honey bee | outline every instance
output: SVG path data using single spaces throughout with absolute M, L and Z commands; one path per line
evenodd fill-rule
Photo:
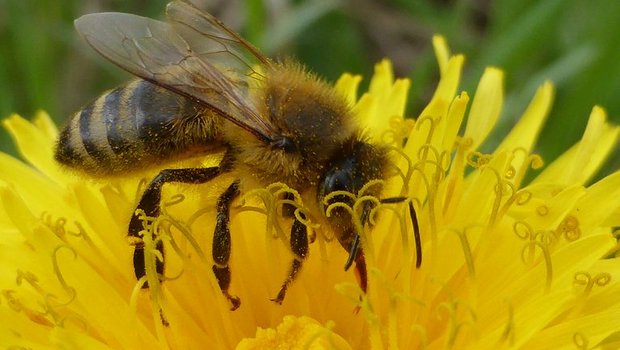
M 123 174 L 177 161 L 181 158 L 220 153 L 225 154 L 218 166 L 203 168 L 164 168 L 147 185 L 128 224 L 128 235 L 140 242 L 141 221 L 137 213 L 138 209 L 153 217 L 159 216 L 162 186 L 168 183 L 204 184 L 223 174 L 232 174 L 235 179 L 218 198 L 212 251 L 213 271 L 223 295 L 229 300 L 232 311 L 240 306 L 240 299 L 229 292 L 231 240 L 229 221 L 231 203 L 245 191 L 280 181 L 297 190 L 305 203 L 310 203 L 309 212 L 314 217 L 321 217 L 349 256 L 344 269 L 355 264 L 361 289 L 366 292 L 367 274 L 364 254 L 350 214 L 337 208 L 328 218 L 322 200 L 330 193 L 341 190 L 355 193 L 372 179 L 385 179 L 389 161 L 387 147 L 370 144 L 354 119 L 349 103 L 325 82 L 294 61 L 272 61 L 215 17 L 194 7 L 189 1 L 176 0 L 167 5 L 166 22 L 123 13 L 99 13 L 85 15 L 75 21 L 76 30 L 101 55 L 139 78 L 100 97 L 75 114 L 59 136 L 54 157 L 60 163 L 95 177 Z M 273 302 L 281 303 L 291 282 L 295 279 L 308 255 L 309 243 L 307 228 L 290 210 L 281 210 L 292 222 L 290 233 L 290 248 L 294 256 L 288 274 Z M 134 251 L 134 270 L 137 279 L 146 275 L 143 243 L 136 243 Z M 420 240 L 413 206 L 408 202 L 414 228 L 419 266 L 421 259 Z M 369 203 L 363 207 L 362 219 L 366 225 L 373 205 Z M 332 196 L 331 202 L 351 202 L 347 196 Z M 402 202 L 406 198 L 394 197 L 383 202 Z M 157 272 L 163 276 L 164 264 L 158 261 Z M 376 189 L 368 194 L 380 195 Z M 162 244 L 157 247 L 163 253 Z

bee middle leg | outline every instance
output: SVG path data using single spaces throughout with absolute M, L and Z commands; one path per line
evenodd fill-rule
M 228 290 L 230 285 L 231 277 L 231 273 L 228 264 L 231 251 L 231 240 L 229 224 L 230 218 L 230 207 L 231 203 L 239 194 L 239 181 L 237 180 L 230 185 L 224 193 L 222 193 L 218 199 L 216 209 L 216 223 L 212 245 L 212 255 L 214 263 L 212 267 L 213 272 L 218 282 L 221 291 L 231 304 L 231 311 L 236 310 L 240 305 L 240 299 L 236 296 L 230 294 Z
M 160 215 L 161 207 L 161 191 L 164 184 L 174 182 L 193 184 L 199 184 L 204 183 L 218 176 L 221 172 L 220 167 L 211 167 L 209 168 L 198 168 L 166 169 L 161 171 L 150 183 L 142 195 L 136 210 L 141 209 L 148 217 L 156 217 Z M 144 246 L 141 240 L 140 232 L 144 229 L 142 219 L 134 212 L 129 224 L 128 235 L 135 238 L 137 243 L 135 243 L 133 260 L 135 277 L 139 280 L 146 275 L 144 252 Z M 164 261 L 156 261 L 156 271 L 159 276 L 163 276 L 164 270 Z M 163 244 L 160 240 L 156 245 L 156 249 L 164 256 Z M 142 288 L 148 288 L 148 283 L 142 284 Z
M 308 254 L 309 244 L 306 225 L 297 219 L 295 219 L 291 228 L 290 241 L 290 247 L 294 257 L 289 272 L 276 297 L 271 300 L 279 304 L 281 304 L 285 298 L 286 292 L 290 284 L 294 281 L 301 269 L 302 265 Z M 303 213 L 301 215 L 304 220 Z

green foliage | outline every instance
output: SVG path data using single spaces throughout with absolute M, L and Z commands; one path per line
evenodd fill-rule
M 306 0 L 270 2 L 252 0 L 235 3 L 231 10 L 215 8 L 214 13 L 235 14 L 243 35 L 273 57 L 292 55 L 332 81 L 344 70 L 369 76 L 375 62 L 382 57 L 394 58 L 398 75 L 411 75 L 413 83 L 408 114 L 415 117 L 429 98 L 437 79 L 437 70 L 430 42 L 433 33 L 441 33 L 446 37 L 454 52 L 464 52 L 468 58 L 462 88 L 473 92 L 484 67 L 491 64 L 506 70 L 506 102 L 502 124 L 487 147 L 491 147 L 515 122 L 538 86 L 545 80 L 552 80 L 558 86 L 554 107 L 537 149 L 545 159 L 553 159 L 580 137 L 593 104 L 601 104 L 616 123 L 620 122 L 620 39 L 617 16 L 620 12 L 620 2 L 605 0 L 508 0 L 486 1 L 465 0 L 421 1 L 402 0 L 382 1 L 364 0 L 354 1 Z M 128 75 L 101 59 L 86 46 L 71 27 L 73 19 L 88 12 L 121 11 L 162 18 L 166 0 L 149 1 L 91 0 L 87 1 L 67 0 L 56 2 L 22 0 L 0 0 L 0 118 L 16 112 L 29 117 L 38 109 L 46 110 L 61 123 L 74 111 L 102 92 L 128 79 Z M 0 136 L 0 149 L 13 151 L 5 135 Z M 620 167 L 617 155 L 610 166 L 612 170 Z

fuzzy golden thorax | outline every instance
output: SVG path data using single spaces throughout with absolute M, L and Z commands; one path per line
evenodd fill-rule
M 263 185 L 279 181 L 295 188 L 306 188 L 317 184 L 330 159 L 344 151 L 345 144 L 360 133 L 356 130 L 349 106 L 344 98 L 329 85 L 297 64 L 286 62 L 281 64 L 275 64 L 266 72 L 264 81 L 257 95 L 258 108 L 263 117 L 272 123 L 280 137 L 286 138 L 289 147 L 284 148 L 259 140 L 254 136 L 235 127 L 225 127 L 226 137 L 236 149 L 235 164 L 240 171 L 246 171 Z

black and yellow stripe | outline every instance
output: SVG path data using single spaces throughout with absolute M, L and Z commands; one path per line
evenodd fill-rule
M 186 153 L 191 149 L 212 149 L 220 140 L 219 130 L 220 118 L 212 114 L 185 98 L 144 80 L 134 80 L 128 84 L 106 93 L 76 113 L 60 135 L 55 156 L 57 161 L 70 167 L 78 169 L 94 175 L 112 175 L 152 167 Z

